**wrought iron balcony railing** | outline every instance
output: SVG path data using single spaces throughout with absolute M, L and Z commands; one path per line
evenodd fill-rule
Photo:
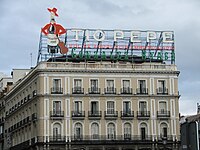
M 64 111 L 50 111 L 50 117 L 52 117 L 55 118 L 53 117 L 57 118 L 64 117 Z
M 173 141 L 173 136 L 171 135 L 161 135 L 157 137 L 158 141 L 163 142 L 163 138 L 164 139 L 167 141 Z
M 105 119 L 117 119 L 118 115 L 118 111 L 104 111 Z
M 133 119 L 134 117 L 134 111 L 121 111 L 121 119 Z
M 74 111 L 70 112 L 72 113 L 72 119 L 84 119 L 85 115 L 85 111 Z
M 72 88 L 72 94 L 84 94 L 84 88 L 80 87 L 76 87 Z
M 150 111 L 137 111 L 137 118 L 140 119 L 149 119 L 150 117 Z
M 37 113 L 33 113 L 32 116 L 32 121 L 38 120 L 37 119 Z
M 121 94 L 132 94 L 132 88 L 128 87 L 125 87 L 121 88 Z
M 33 145 L 37 143 L 45 143 L 62 144 L 66 144 L 69 142 L 73 144 L 82 144 L 80 145 L 89 144 L 98 144 L 138 144 L 153 143 L 162 144 L 163 142 L 163 137 L 166 141 L 167 142 L 176 144 L 180 143 L 179 139 L 181 139 L 179 137 L 170 135 L 167 135 L 167 137 L 160 136 L 144 135 L 131 135 L 131 133 L 126 133 L 123 135 L 117 135 L 114 133 L 109 133 L 111 134 L 103 135 L 96 134 L 88 135 L 84 135 L 80 134 L 71 136 L 68 137 L 59 135 L 53 136 L 38 136 L 27 141 L 30 141 L 26 143 L 29 143 L 28 146 L 30 146 L 30 143 Z M 21 147 L 19 146 L 24 146 L 24 142 L 23 145 L 21 144 L 17 145 L 11 148 L 17 150 L 21 148 Z
M 161 119 L 166 119 L 170 117 L 170 111 L 162 110 L 161 111 L 157 111 L 157 117 Z
M 66 140 L 66 136 L 56 135 L 54 136 L 49 136 L 49 141 L 52 142 L 65 142 Z
M 90 87 L 92 88 L 88 88 L 89 95 L 90 94 L 100 94 L 100 88 L 96 87 Z
M 104 142 L 108 141 L 110 144 L 110 140 L 116 143 L 119 142 L 123 143 L 124 142 L 140 142 L 153 141 L 153 139 L 151 135 L 132 135 L 128 133 L 123 135 L 118 135 L 110 133 L 111 134 L 104 135 L 100 135 L 96 134 L 92 135 L 75 135 L 71 137 L 71 141 L 74 142 L 74 141 L 77 142 L 89 142 L 93 141 L 94 143 L 97 142 L 98 142 L 98 143 L 102 141 L 103 142 Z
M 148 95 L 148 88 L 137 88 L 136 90 L 136 94 L 141 95 Z
M 63 88 L 61 87 L 52 87 L 51 90 L 51 94 L 63 94 Z
M 156 89 L 157 93 L 157 95 L 168 95 L 168 89 L 166 87 L 162 88 L 160 87 Z
M 100 119 L 102 115 L 102 111 L 88 111 L 88 118 L 91 119 Z
M 116 88 L 112 87 L 106 87 L 108 88 L 104 88 L 104 93 L 107 94 L 116 94 Z

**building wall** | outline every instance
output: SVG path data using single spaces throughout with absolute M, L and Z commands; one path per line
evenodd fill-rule
M 150 64 L 132 66 L 130 63 L 125 66 L 120 66 L 120 64 L 102 64 L 104 65 L 98 64 L 94 67 L 95 64 L 88 64 L 87 69 L 85 65 L 65 63 L 47 63 L 42 63 L 33 70 L 15 87 L 9 92 L 6 98 L 6 118 L 5 126 L 6 134 L 5 138 L 10 138 L 11 142 L 5 141 L 6 147 L 14 146 L 33 138 L 38 137 L 44 137 L 48 142 L 53 134 L 53 127 L 61 125 L 61 136 L 66 136 L 66 141 L 70 141 L 73 140 L 75 131 L 75 123 L 81 123 L 84 137 L 91 135 L 92 130 L 91 127 L 92 123 L 97 123 L 99 126 L 99 135 L 107 136 L 108 132 L 107 127 L 109 123 L 115 124 L 116 136 L 124 136 L 124 124 L 128 122 L 131 126 L 131 133 L 135 136 L 141 136 L 140 126 L 147 126 L 147 135 L 153 136 L 153 139 L 159 139 L 161 134 L 160 128 L 163 124 L 167 125 L 167 134 L 173 137 L 173 140 L 179 140 L 179 125 L 178 78 L 178 73 L 175 66 L 167 66 L 163 69 L 159 69 L 151 68 Z M 90 119 L 87 112 L 91 110 L 91 101 L 98 101 L 99 105 L 99 110 L 102 111 L 102 115 L 100 119 Z M 131 110 L 134 111 L 134 117 L 131 119 L 121 119 L 121 111 L 123 111 L 123 101 L 130 101 L 131 105 Z M 118 117 L 109 119 L 105 119 L 104 115 L 107 107 L 107 101 L 113 101 L 115 104 L 115 111 L 118 111 Z M 145 101 L 147 105 L 147 111 L 150 111 L 150 116 L 144 119 L 138 119 L 137 115 L 137 111 L 139 111 L 139 101 Z M 82 101 L 82 110 L 85 111 L 85 117 L 79 118 L 72 117 L 72 111 L 74 111 L 74 105 L 75 101 Z M 157 118 L 157 111 L 159 111 L 159 102 L 162 101 L 166 102 L 167 111 L 170 111 L 170 117 Z M 74 79 L 81 79 L 82 81 L 81 87 L 85 88 L 83 94 L 72 94 L 72 88 L 74 88 Z M 100 90 L 100 94 L 90 94 L 88 90 L 90 87 L 90 79 L 97 79 Z M 54 101 L 61 101 L 61 110 L 65 115 L 57 117 L 52 117 L 52 113 L 54 109 Z M 122 80 L 130 80 L 130 88 L 132 88 L 132 94 L 121 94 Z M 107 87 L 106 80 L 114 80 L 114 86 L 116 89 L 116 94 L 106 94 L 104 90 Z M 169 93 L 157 94 L 158 80 L 164 80 Z M 146 88 L 148 88 L 148 94 L 137 94 L 137 88 L 139 88 L 139 80 L 146 80 Z M 54 85 L 53 80 L 57 79 L 61 80 L 60 93 L 52 93 Z M 10 128 L 29 116 L 31 120 L 9 132 Z M 37 120 L 33 120 L 32 114 L 36 114 Z M 152 66 L 157 65 L 165 66 L 161 64 L 151 64 Z M 20 106 L 17 105 L 21 102 Z

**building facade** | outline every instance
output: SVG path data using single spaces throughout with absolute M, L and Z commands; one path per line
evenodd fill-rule
M 8 77 L 8 76 L 2 74 L 2 76 L 0 78 L 0 149 L 3 150 L 5 148 L 4 143 L 6 139 L 5 138 L 5 130 L 4 125 L 6 117 L 5 104 L 6 103 L 5 99 L 4 99 L 7 93 L 12 89 L 13 85 L 20 81 L 30 70 L 31 69 L 13 69 L 12 74 L 11 72 L 12 77 Z
M 172 64 L 168 65 L 160 62 L 148 62 L 140 63 L 99 61 L 91 62 L 45 62 L 40 62 L 40 63 L 28 73 L 25 77 L 15 84 L 13 88 L 3 97 L 5 104 L 4 141 L 4 149 L 9 149 L 13 150 L 26 149 L 41 150 L 45 149 L 50 150 L 80 149 L 91 150 L 114 150 L 121 149 L 125 150 L 158 149 L 178 149 L 180 140 L 179 113 L 178 71 L 176 65 Z
M 200 144 L 200 112 L 200 106 L 198 102 L 197 104 L 197 114 L 193 115 L 185 116 L 181 116 L 180 122 L 181 136 L 181 149 L 184 150 L 199 150 Z

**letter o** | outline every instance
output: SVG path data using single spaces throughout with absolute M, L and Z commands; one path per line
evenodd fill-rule
M 105 38 L 105 33 L 101 30 L 97 30 L 95 31 L 93 36 L 96 41 L 103 41 Z M 100 33 L 101 33 L 102 37 L 98 38 L 100 37 L 98 37 Z M 98 36 L 97 35 L 98 33 Z

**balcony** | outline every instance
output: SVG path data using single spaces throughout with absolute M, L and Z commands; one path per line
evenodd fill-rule
M 137 88 L 136 90 L 136 94 L 139 95 L 148 95 L 148 88 Z
M 162 119 L 166 119 L 170 118 L 170 111 L 167 111 L 163 110 L 161 111 L 157 111 L 157 118 Z
M 37 119 L 37 113 L 33 113 L 32 116 L 32 121 L 36 121 Z
M 150 117 L 150 111 L 137 111 L 137 118 L 140 119 L 149 119 Z
M 35 97 L 37 95 L 37 91 L 35 89 L 32 93 L 32 97 Z
M 102 113 L 102 111 L 88 111 L 88 118 L 92 120 L 93 119 L 98 120 L 96 119 L 101 119 Z
M 49 142 L 57 142 L 55 143 L 60 142 L 65 142 L 66 140 L 66 136 L 57 135 L 55 136 L 50 136 L 49 138 Z
M 176 139 L 176 137 L 168 135 L 167 136 L 167 137 L 158 136 L 154 136 L 154 139 L 152 135 L 132 135 L 128 133 L 125 134 L 121 135 L 110 134 L 104 135 L 95 134 L 91 135 L 81 135 L 83 134 L 78 135 L 74 135 L 69 137 L 71 143 L 69 144 L 87 145 L 91 145 L 91 144 L 95 146 L 107 144 L 107 145 L 111 144 L 114 145 L 119 144 L 127 145 L 125 144 L 133 145 L 138 144 L 143 145 L 145 146 L 147 144 L 156 144 L 160 145 L 163 144 L 163 138 L 165 138 L 167 142 L 167 143 L 174 144 L 178 144 L 180 141 L 173 140 L 173 138 Z M 65 144 L 63 145 L 67 144 L 66 140 L 66 136 L 57 135 L 55 136 L 38 136 L 29 140 L 28 140 L 27 144 L 23 143 L 25 142 L 10 148 L 13 150 L 25 149 L 30 149 L 30 146 L 32 146 L 36 144 L 42 144 L 40 143 L 47 144 L 58 144 L 56 145 Z M 27 147 L 25 147 L 23 146 L 27 145 Z
M 20 121 L 20 125 L 21 127 L 27 125 L 29 123 L 31 123 L 30 117 L 26 117 L 28 118 L 24 118 L 24 119 Z
M 160 136 L 158 136 L 158 142 L 159 142 L 163 143 L 163 139 L 164 139 L 169 142 L 171 141 L 172 143 L 173 139 L 173 136 L 171 135 L 165 135 L 167 136 L 162 135 Z
M 125 87 L 121 88 L 121 94 L 132 94 L 132 88 L 128 87 Z
M 135 118 L 134 117 L 134 111 L 121 111 L 121 119 L 127 120 Z
M 100 94 L 100 88 L 94 87 L 93 88 L 89 88 L 88 90 L 89 94 Z
M 152 143 L 154 142 L 151 135 L 147 135 L 143 136 L 139 135 L 133 135 L 129 134 L 119 135 L 112 134 L 104 135 L 100 135 L 96 134 L 94 135 L 75 135 L 71 137 L 71 142 L 75 144 L 75 143 L 77 144 L 78 143 L 82 145 L 87 144 L 120 144 L 144 144 L 148 142 L 148 143 L 152 142 Z
M 32 98 L 30 94 L 27 96 L 27 99 L 28 101 L 32 99 L 30 98 Z
M 83 140 L 83 135 L 75 135 L 70 138 L 74 141 L 79 141 Z
M 17 128 L 20 128 L 20 122 L 17 123 Z
M 162 88 L 160 87 L 156 89 L 157 93 L 157 95 L 168 95 L 168 89 L 166 87 Z
M 129 133 L 125 134 L 124 135 L 124 140 L 131 140 L 132 139 L 131 134 L 127 134 Z
M 85 111 L 72 111 L 72 119 L 83 120 L 85 117 Z
M 53 119 L 62 119 L 64 116 L 64 111 L 50 111 L 50 117 Z
M 118 116 L 118 111 L 104 111 L 105 119 L 107 119 L 116 120 Z
M 27 97 L 24 98 L 24 103 L 28 102 L 27 101 Z
M 76 87 L 72 88 L 72 94 L 84 94 L 84 88 L 80 87 Z
M 51 90 L 51 94 L 63 94 L 63 88 L 59 87 L 52 87 Z
M 106 87 L 108 88 L 104 88 L 104 93 L 107 94 L 116 94 L 116 88 L 112 87 Z
M 24 126 L 23 125 L 23 120 L 21 120 L 20 123 L 20 127 Z

